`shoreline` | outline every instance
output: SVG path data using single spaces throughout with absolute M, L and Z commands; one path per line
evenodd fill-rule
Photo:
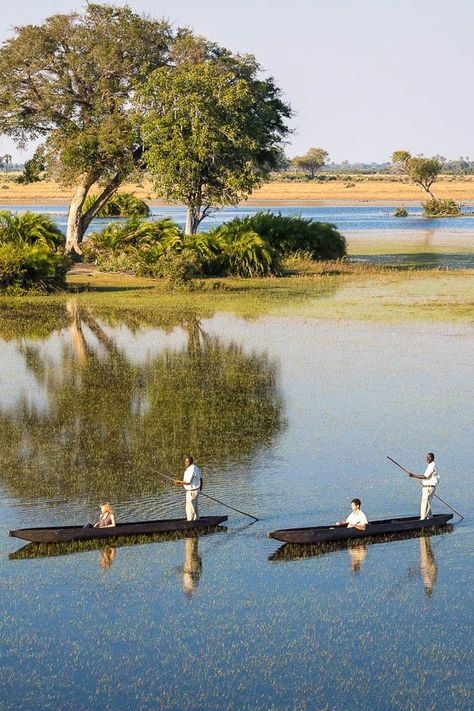
M 321 199 L 308 200 L 304 199 L 299 200 L 251 199 L 239 203 L 234 207 L 363 207 L 396 207 L 402 205 L 409 207 L 421 207 L 421 201 L 411 200 L 371 200 L 367 199 L 351 200 L 333 199 L 335 200 Z M 69 200 L 64 197 L 42 199 L 38 198 L 8 199 L 0 194 L 0 209 L 12 206 L 33 206 L 37 205 L 48 206 L 69 207 Z M 152 199 L 146 201 L 150 207 L 174 207 L 184 209 L 185 205 L 177 203 L 170 203 L 160 200 Z M 474 200 L 464 201 L 463 205 L 474 206 Z M 225 206 L 221 208 L 216 208 L 217 211 L 235 206 Z M 463 215 L 467 217 L 474 215 Z

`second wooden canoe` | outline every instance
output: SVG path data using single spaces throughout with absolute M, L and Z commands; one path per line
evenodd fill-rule
M 364 531 L 353 528 L 330 526 L 323 526 L 277 530 L 269 533 L 269 537 L 286 543 L 307 544 L 313 544 L 371 537 L 383 534 L 416 531 L 428 528 L 434 528 L 445 525 L 454 516 L 450 514 L 436 514 L 432 518 L 421 520 L 417 517 L 412 516 L 370 521 Z

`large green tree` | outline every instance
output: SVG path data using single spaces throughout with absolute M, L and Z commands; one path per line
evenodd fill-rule
M 236 56 L 214 46 L 189 42 L 175 68 L 166 67 L 155 70 L 137 93 L 137 114 L 142 133 L 147 167 L 153 176 L 157 194 L 165 199 L 184 203 L 187 207 L 185 234 L 194 234 L 202 220 L 215 208 L 235 204 L 250 194 L 281 161 L 282 141 L 288 132 L 286 120 L 290 115 L 290 108 L 282 99 L 280 91 L 271 78 L 263 78 L 258 64 L 252 56 Z
M 0 131 L 13 137 L 21 147 L 31 140 L 43 140 L 45 162 L 49 172 L 67 186 L 75 186 L 69 210 L 66 248 L 80 253 L 80 244 L 87 228 L 95 214 L 125 179 L 141 164 L 142 148 L 139 132 L 131 120 L 130 109 L 135 85 L 156 69 L 169 63 L 173 34 L 168 23 L 138 15 L 129 8 L 88 3 L 84 12 L 51 16 L 38 26 L 31 25 L 15 28 L 13 36 L 0 47 Z M 93 204 L 82 214 L 83 203 L 93 184 L 99 184 L 100 189 Z
M 434 196 L 431 190 L 431 186 L 438 176 L 442 168 L 442 164 L 438 158 L 426 158 L 421 156 L 413 157 L 407 150 L 395 151 L 392 155 L 392 161 L 395 172 L 404 176 L 418 186 L 434 200 Z

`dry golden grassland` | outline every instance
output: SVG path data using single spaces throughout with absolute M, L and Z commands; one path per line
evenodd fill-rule
M 290 182 L 271 181 L 267 183 L 253 193 L 250 202 L 271 204 L 344 201 L 349 203 L 372 202 L 394 203 L 399 202 L 420 202 L 425 200 L 425 194 L 418 188 L 387 176 L 365 176 L 359 175 L 332 181 Z M 65 189 L 57 183 L 46 181 L 24 185 L 19 184 L 13 180 L 14 175 L 0 176 L 0 204 L 42 204 L 49 203 L 66 204 L 70 198 L 72 190 Z M 467 176 L 462 179 L 452 176 L 441 176 L 434 186 L 435 196 L 440 199 L 450 198 L 462 203 L 474 202 L 474 176 Z M 134 192 L 138 197 L 160 204 L 155 198 L 151 182 L 146 180 L 139 184 L 126 184 L 120 190 L 124 192 Z

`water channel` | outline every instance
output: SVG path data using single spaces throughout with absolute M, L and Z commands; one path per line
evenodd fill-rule
M 473 498 L 471 462 L 474 341 L 472 327 L 464 325 L 333 322 L 271 316 L 248 320 L 217 312 L 212 318 L 180 317 L 165 330 L 84 310 L 71 301 L 47 333 L 31 330 L 18 338 L 0 329 L 0 596 L 3 613 L 0 678 L 3 709 L 221 709 L 338 709 L 344 707 L 385 710 L 472 708 L 472 602 Z M 226 526 L 208 535 L 103 546 L 70 545 L 61 549 L 27 546 L 7 535 L 9 528 L 92 521 L 102 498 L 110 500 L 119 520 L 180 516 L 184 510 L 183 494 L 152 471 L 181 472 L 181 456 L 191 452 L 204 471 L 206 492 L 261 518 L 256 524 L 203 499 L 202 514 L 230 513 Z M 387 454 L 420 471 L 428 450 L 435 451 L 442 478 L 438 493 L 467 516 L 439 534 L 329 550 L 284 551 L 266 535 L 272 529 L 335 521 L 348 513 L 351 497 L 360 496 L 369 519 L 418 513 L 419 486 L 388 463 Z
M 258 211 L 271 211 L 290 216 L 301 216 L 308 219 L 333 223 L 349 240 L 349 253 L 358 261 L 382 264 L 451 269 L 455 268 L 474 269 L 474 217 L 466 216 L 455 218 L 426 218 L 422 216 L 420 207 L 410 206 L 408 218 L 393 218 L 394 206 L 382 205 L 359 205 L 348 206 L 335 205 L 327 206 L 291 206 L 285 205 L 268 207 L 244 206 L 221 209 L 201 223 L 200 230 L 207 230 L 233 218 L 251 215 Z M 23 211 L 30 209 L 51 215 L 65 232 L 67 221 L 67 207 L 55 205 L 2 205 L 0 209 Z M 185 222 L 185 209 L 181 207 L 160 206 L 152 208 L 152 219 L 170 217 L 183 227 Z M 88 231 L 100 230 L 111 221 L 107 219 L 94 219 Z

